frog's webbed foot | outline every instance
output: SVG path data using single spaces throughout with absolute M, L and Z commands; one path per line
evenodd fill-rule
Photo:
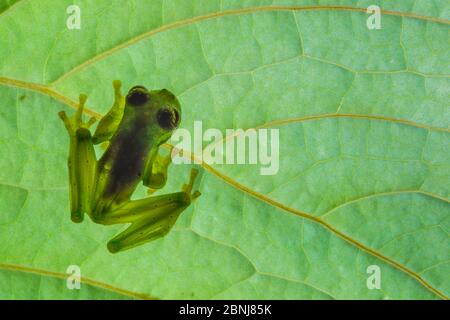
M 79 105 L 74 115 L 70 117 L 66 115 L 65 111 L 60 111 L 58 114 L 64 123 L 67 130 L 70 136 L 72 137 L 76 136 L 78 129 L 89 129 L 96 121 L 95 117 L 91 117 L 87 122 L 84 122 L 82 118 L 84 107 L 87 99 L 87 95 L 81 94 L 79 97 Z

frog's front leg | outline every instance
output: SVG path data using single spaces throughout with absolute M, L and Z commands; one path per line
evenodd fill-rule
M 117 80 L 113 80 L 114 97 L 114 101 L 112 106 L 108 113 L 101 119 L 92 138 L 93 143 L 96 144 L 109 141 L 112 136 L 116 131 L 123 116 L 124 109 L 125 103 L 125 99 L 121 93 L 121 81 Z
M 79 96 L 79 106 L 74 116 L 68 118 L 64 111 L 59 112 L 60 119 L 62 119 L 70 137 L 70 147 L 68 160 L 71 215 L 72 222 L 82 222 L 85 212 L 90 214 L 91 210 L 91 198 L 95 189 L 95 175 L 97 163 L 89 129 L 90 126 L 96 121 L 93 117 L 87 122 L 83 122 L 82 117 L 83 109 L 87 98 L 84 94 Z
M 167 156 L 163 156 L 158 153 L 159 147 L 154 150 L 152 150 L 152 154 L 149 158 L 149 160 L 145 167 L 143 177 L 143 182 L 144 186 L 148 187 L 148 193 L 149 195 L 159 189 L 163 188 L 167 181 L 167 174 L 168 168 L 171 163 L 172 159 L 172 154 L 173 146 L 169 146 L 169 153 Z
M 189 183 L 183 186 L 183 191 L 175 193 L 138 200 L 130 201 L 108 213 L 103 217 L 101 223 L 106 224 L 132 223 L 127 229 L 108 242 L 108 250 L 113 253 L 131 248 L 136 246 L 156 239 L 162 237 L 167 234 L 175 223 L 180 214 L 190 205 L 193 200 L 200 196 L 200 192 L 196 191 L 192 193 L 192 188 L 196 177 L 198 173 L 197 169 L 192 169 Z

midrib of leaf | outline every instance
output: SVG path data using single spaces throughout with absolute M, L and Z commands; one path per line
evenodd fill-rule
M 80 277 L 80 282 L 89 285 L 117 293 L 122 295 L 131 297 L 139 299 L 154 300 L 158 298 L 156 298 L 149 295 L 138 293 L 117 287 L 92 279 L 84 277 Z M 68 275 L 63 273 L 41 269 L 28 267 L 20 265 L 10 264 L 6 264 L 0 263 L 0 269 L 5 270 L 28 273 L 36 274 L 42 276 L 51 277 L 66 280 Z
M 265 203 L 282 210 L 296 215 L 318 224 L 352 245 L 387 263 L 395 268 L 404 272 L 416 280 L 429 290 L 444 300 L 449 298 L 431 285 L 418 274 L 401 264 L 385 256 L 379 252 L 361 243 L 335 228 L 324 220 L 309 213 L 301 211 L 297 209 L 289 207 L 242 184 L 223 174 L 206 163 L 196 158 L 193 154 L 188 151 L 183 151 L 185 155 L 198 162 L 206 170 L 213 174 L 233 187 L 248 194 L 253 197 Z M 449 132 L 449 129 L 432 127 L 405 120 L 386 117 L 352 114 L 333 114 L 329 115 L 322 115 L 272 121 L 254 128 L 260 128 L 301 121 L 314 120 L 330 117 L 346 117 L 358 119 L 363 119 L 385 121 L 418 127 L 423 129 Z M 73 108 L 77 109 L 77 103 L 69 98 L 51 89 L 47 86 L 1 77 L 0 78 L 0 83 L 18 87 L 38 92 L 52 97 L 59 101 L 64 103 Z M 86 113 L 98 119 L 102 117 L 100 114 L 85 107 Z M 448 200 L 433 194 L 426 192 L 424 194 L 443 201 L 449 202 Z M 53 271 L 42 271 L 50 274 Z M 54 274 L 61 275 L 59 272 Z
M 119 45 L 101 53 L 91 58 L 70 70 L 48 85 L 52 86 L 95 63 L 105 58 L 122 49 L 124 49 L 140 41 L 162 32 L 196 23 L 197 22 L 228 16 L 239 15 L 262 12 L 281 11 L 346 11 L 366 13 L 366 8 L 362 8 L 349 6 L 261 6 L 257 7 L 253 7 L 222 11 L 194 17 L 168 24 L 162 26 L 139 35 Z M 449 20 L 427 16 L 423 16 L 412 13 L 380 9 L 382 14 L 397 16 L 445 24 L 450 24 Z
M 423 124 L 408 120 L 397 118 L 384 116 L 363 114 L 345 113 L 331 113 L 327 114 L 313 115 L 308 116 L 274 120 L 249 129 L 259 129 L 299 122 L 332 118 L 348 118 L 383 121 L 406 125 L 437 132 L 450 132 L 450 129 Z M 63 103 L 76 110 L 79 103 L 52 89 L 48 86 L 0 76 L 0 83 L 9 86 L 17 87 L 37 92 L 51 97 Z M 103 115 L 86 106 L 84 109 L 84 113 L 99 120 L 103 117 Z M 225 141 L 236 136 L 226 136 L 217 142 Z M 214 145 L 216 142 L 211 143 L 207 148 Z
M 63 95 L 53 90 L 47 86 L 39 84 L 3 77 L 0 76 L 0 83 L 7 85 L 21 88 L 41 93 L 49 96 L 71 107 L 72 108 L 77 109 L 78 103 Z M 85 113 L 98 119 L 102 118 L 102 115 L 86 107 L 84 110 Z

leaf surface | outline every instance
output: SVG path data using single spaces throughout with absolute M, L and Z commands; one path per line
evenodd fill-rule
M 358 1 L 230 1 L 226 0 L 114 1 L 78 1 L 81 11 L 81 30 L 68 30 L 66 9 L 72 1 L 0 1 L 0 273 L 0 298 L 142 298 L 353 299 L 436 299 L 450 296 L 449 270 L 450 123 L 449 4 L 446 0 Z M 139 83 L 151 88 L 168 88 L 179 97 L 183 110 L 182 127 L 192 131 L 194 121 L 202 120 L 203 129 L 251 128 L 280 130 L 280 168 L 276 175 L 260 176 L 260 165 L 201 165 L 200 198 L 185 212 L 167 237 L 113 256 L 106 249 L 106 242 L 124 226 L 101 226 L 88 221 L 76 225 L 69 220 L 68 185 L 66 162 L 69 140 L 57 113 L 60 109 L 72 114 L 79 93 L 89 94 L 87 113 L 98 117 L 107 111 L 113 100 L 111 81 L 119 78 L 126 89 Z M 87 292 L 72 293 L 66 290 L 64 276 L 68 265 L 80 265 Z M 160 193 L 178 191 L 189 175 L 189 165 L 172 165 L 168 185 Z M 368 30 L 366 8 L 374 3 L 382 7 L 382 30 Z M 368 266 L 381 267 L 381 290 L 367 289 Z

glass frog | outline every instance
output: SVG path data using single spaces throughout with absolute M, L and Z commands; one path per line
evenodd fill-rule
M 159 149 L 171 136 L 173 131 L 179 126 L 181 119 L 181 109 L 177 98 L 166 89 L 149 91 L 144 86 L 136 86 L 130 89 L 126 97 L 121 96 L 121 82 L 116 80 L 113 84 L 116 98 L 111 109 L 100 121 L 93 136 L 89 129 L 96 120 L 83 121 L 82 115 L 87 96 L 80 95 L 78 109 L 72 117 L 68 117 L 64 111 L 58 112 L 70 136 L 70 147 L 68 159 L 71 219 L 75 222 L 82 222 L 85 213 L 96 223 L 105 225 L 129 223 L 129 227 L 108 242 L 107 247 L 110 252 L 114 253 L 134 247 L 161 237 L 168 233 L 181 213 L 201 194 L 197 191 L 191 192 L 198 171 L 192 168 L 189 182 L 182 187 L 182 191 L 165 195 L 153 196 L 138 200 L 130 200 L 131 196 L 140 182 L 149 188 L 149 194 L 165 185 L 167 178 L 167 171 L 172 156 L 160 156 Z M 102 156 L 97 160 L 93 145 L 100 144 L 107 145 Z

